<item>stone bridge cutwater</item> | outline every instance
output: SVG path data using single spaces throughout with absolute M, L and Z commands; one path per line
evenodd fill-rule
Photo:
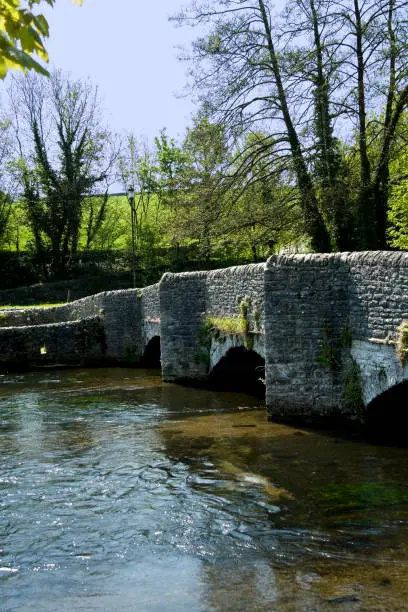
M 28 368 L 58 365 L 144 364 L 150 348 L 160 338 L 161 361 L 163 380 L 170 382 L 205 382 L 235 353 L 235 365 L 248 354 L 256 355 L 258 359 L 247 363 L 258 369 L 258 377 L 264 379 L 268 414 L 275 420 L 306 419 L 314 421 L 340 416 L 348 420 L 365 422 L 375 399 L 408 379 L 408 326 L 408 254 L 393 252 L 364 252 L 331 254 L 273 256 L 267 262 L 205 272 L 166 273 L 159 283 L 145 288 L 105 292 L 60 306 L 44 308 L 8 309 L 0 310 L 0 365 L 5 369 L 13 367 Z M 265 363 L 265 374 L 260 374 L 260 362 Z

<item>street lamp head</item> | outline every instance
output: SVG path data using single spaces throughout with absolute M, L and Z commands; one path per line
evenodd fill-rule
M 127 191 L 128 198 L 131 200 L 134 198 L 135 191 L 133 185 L 129 185 Z

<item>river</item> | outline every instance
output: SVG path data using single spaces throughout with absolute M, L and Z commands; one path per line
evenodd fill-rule
M 310 610 L 395 610 L 408 609 L 408 465 L 406 449 L 376 446 L 334 434 L 268 423 L 264 408 L 252 397 L 241 394 L 200 390 L 162 383 L 158 371 L 116 368 L 110 369 L 45 371 L 0 376 L 0 610 L 135 610 L 139 611 Z

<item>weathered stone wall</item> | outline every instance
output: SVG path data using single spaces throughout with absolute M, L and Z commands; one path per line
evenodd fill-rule
M 329 412 L 340 404 L 343 386 L 335 362 L 341 357 L 341 335 L 347 330 L 348 304 L 348 268 L 339 258 L 322 255 L 294 255 L 290 256 L 275 256 L 268 260 L 265 275 L 265 322 L 266 394 L 268 410 L 273 417 L 307 416 L 323 412 Z
M 86 312 L 91 306 L 103 314 L 106 343 L 106 355 L 107 359 L 120 362 L 125 361 L 134 362 L 139 360 L 142 353 L 141 316 L 141 303 L 139 289 L 132 289 L 100 293 L 93 297 L 93 302 L 86 302 L 87 298 L 74 303 L 77 305 L 83 301 L 83 310 L 75 309 L 72 314 L 77 318 L 82 312 Z
M 102 317 L 94 316 L 73 322 L 57 323 L 0 329 L 0 366 L 5 367 L 30 368 L 29 367 L 61 364 L 66 365 L 83 365 L 100 362 L 105 357 L 106 351 L 104 328 Z
M 251 326 L 254 326 L 254 318 L 259 318 L 259 328 L 263 329 L 264 264 L 255 264 L 211 271 L 174 274 L 165 274 L 160 282 L 161 344 L 163 379 L 168 380 L 205 379 L 211 365 L 210 353 L 211 347 L 211 338 L 206 337 L 203 325 L 207 316 L 223 317 L 240 316 L 240 302 L 246 297 L 250 298 L 249 318 Z M 254 314 L 257 309 L 259 313 L 259 317 Z
M 408 319 L 408 254 L 395 252 L 379 252 L 375 253 L 356 253 L 348 256 L 350 267 L 350 317 L 353 340 L 351 350 L 351 355 L 359 370 L 364 404 L 366 406 L 374 399 L 385 391 L 408 378 L 408 366 L 403 367 L 397 356 L 395 343 L 401 323 Z
M 64 330 L 71 326 L 76 327 L 74 323 L 90 317 L 99 316 L 103 322 L 104 333 L 105 337 L 104 341 L 105 345 L 103 358 L 107 361 L 138 361 L 143 351 L 142 340 L 140 291 L 136 289 L 105 292 L 94 295 L 60 306 L 44 308 L 9 309 L 0 312 L 0 324 L 3 329 L 3 336 L 10 335 L 10 343 L 16 337 L 13 331 L 15 327 L 49 325 L 59 323 L 64 323 Z
M 208 371 L 208 359 L 207 354 L 210 348 L 205 346 L 201 333 L 203 321 L 206 311 L 206 272 L 176 274 L 166 273 L 159 282 L 160 294 L 161 330 L 161 358 L 163 379 L 167 381 L 188 379 L 199 380 L 205 377 Z
M 248 313 L 250 326 L 253 330 L 255 326 L 256 310 L 259 314 L 259 328 L 263 331 L 264 323 L 264 285 L 265 264 L 251 264 L 212 271 L 205 273 L 206 293 L 206 313 L 215 317 L 240 316 L 240 304 L 245 298 L 250 297 L 250 305 Z
M 395 341 L 398 326 L 408 317 L 408 254 L 383 252 L 277 256 L 268 260 L 265 277 L 265 316 L 267 407 L 272 417 L 309 416 L 325 416 L 337 411 L 350 418 L 365 418 L 356 412 L 355 399 L 348 397 L 350 372 L 355 372 L 353 364 L 357 365 L 357 375 L 360 379 L 363 404 L 367 405 L 375 396 L 407 377 L 395 354 L 395 347 L 388 343 Z
M 44 324 L 64 322 L 71 319 L 71 304 L 67 304 L 62 306 L 38 308 L 20 308 L 4 309 L 0 311 L 0 327 L 11 327 L 31 325 L 39 325 Z
M 349 266 L 350 274 L 350 318 L 352 326 L 353 338 L 359 339 L 395 337 L 397 328 L 404 319 L 408 319 L 408 253 L 394 252 L 367 252 L 363 253 L 342 254 L 338 256 Z
M 159 283 L 143 288 L 141 291 L 141 342 L 142 350 L 141 357 L 143 354 L 143 350 L 148 344 L 150 340 L 156 336 L 160 337 L 161 333 L 160 328 L 160 306 Z

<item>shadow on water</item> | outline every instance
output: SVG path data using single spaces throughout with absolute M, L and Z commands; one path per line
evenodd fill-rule
M 408 447 L 408 382 L 405 381 L 389 389 L 376 398 L 367 406 L 366 427 L 366 434 L 368 439 L 372 442 L 378 444 L 384 444 Z
M 265 386 L 264 382 L 265 374 L 265 361 L 257 352 L 241 347 L 231 348 L 221 359 L 211 371 L 209 379 L 209 388 L 216 389 L 241 392 L 253 395 L 260 399 L 265 398 Z

